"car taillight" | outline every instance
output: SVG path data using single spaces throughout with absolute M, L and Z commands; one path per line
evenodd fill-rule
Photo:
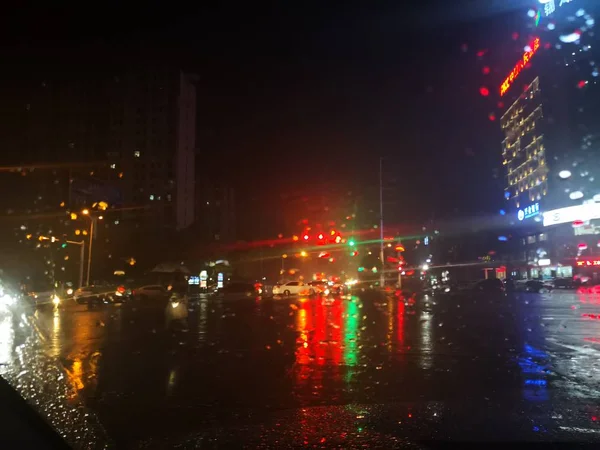
M 120 286 L 117 288 L 117 292 L 120 293 L 124 293 L 126 289 L 124 288 L 126 287 Z

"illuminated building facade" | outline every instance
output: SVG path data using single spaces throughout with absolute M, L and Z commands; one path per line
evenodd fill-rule
M 505 197 L 517 211 L 525 211 L 521 208 L 530 209 L 531 205 L 535 207 L 548 192 L 548 169 L 545 150 L 542 120 L 543 115 L 539 77 L 536 77 L 525 92 L 511 105 L 501 118 L 501 126 L 505 136 L 502 145 L 503 164 L 506 169 L 506 176 Z
M 521 55 L 506 66 L 507 75 L 498 87 L 501 101 L 507 106 L 500 121 L 503 134 L 502 149 L 502 161 L 505 179 L 504 194 L 507 216 L 511 225 L 511 253 L 516 277 L 545 278 L 577 276 L 581 269 L 588 271 L 600 268 L 576 263 L 583 258 L 592 258 L 599 253 L 600 217 L 596 203 L 600 201 L 600 124 L 597 120 L 600 110 L 599 71 L 596 65 L 597 55 L 593 53 L 598 43 L 592 31 L 596 20 L 576 2 L 557 2 L 554 8 L 541 3 L 539 14 L 529 16 L 535 21 L 535 32 L 540 36 L 526 42 Z M 600 279 L 600 270 L 591 277 Z

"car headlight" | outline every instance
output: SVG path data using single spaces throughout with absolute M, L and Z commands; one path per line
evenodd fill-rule
M 4 305 L 7 306 L 11 306 L 14 304 L 15 300 L 11 295 L 7 294 L 3 294 L 0 298 L 0 302 Z
M 59 305 L 61 301 L 61 299 L 57 296 L 59 295 L 54 294 L 52 297 L 52 303 L 55 305 Z
M 68 295 L 72 295 L 74 291 L 72 290 L 74 289 L 70 288 L 69 289 L 68 288 L 66 292 L 67 294 Z

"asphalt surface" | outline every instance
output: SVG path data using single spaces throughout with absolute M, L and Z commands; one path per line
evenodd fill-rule
M 352 444 L 389 447 L 408 444 L 402 439 L 521 440 L 600 442 L 600 296 L 563 292 L 541 295 L 536 294 L 426 297 L 412 298 L 366 294 L 329 299 L 204 298 L 191 305 L 186 320 L 168 320 L 165 303 L 110 305 L 92 309 L 71 303 L 58 308 L 38 309 L 32 319 L 48 354 L 62 365 L 68 383 L 87 407 L 94 411 L 117 447 L 165 447 L 182 443 L 188 447 L 251 444 L 251 447 L 276 448 L 299 445 L 333 446 L 332 433 L 346 449 Z

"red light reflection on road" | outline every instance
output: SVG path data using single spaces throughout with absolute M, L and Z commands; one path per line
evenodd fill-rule
M 397 315 L 396 313 L 397 319 L 397 338 L 398 348 L 404 350 L 405 338 L 405 306 L 404 299 L 400 298 L 397 303 Z

